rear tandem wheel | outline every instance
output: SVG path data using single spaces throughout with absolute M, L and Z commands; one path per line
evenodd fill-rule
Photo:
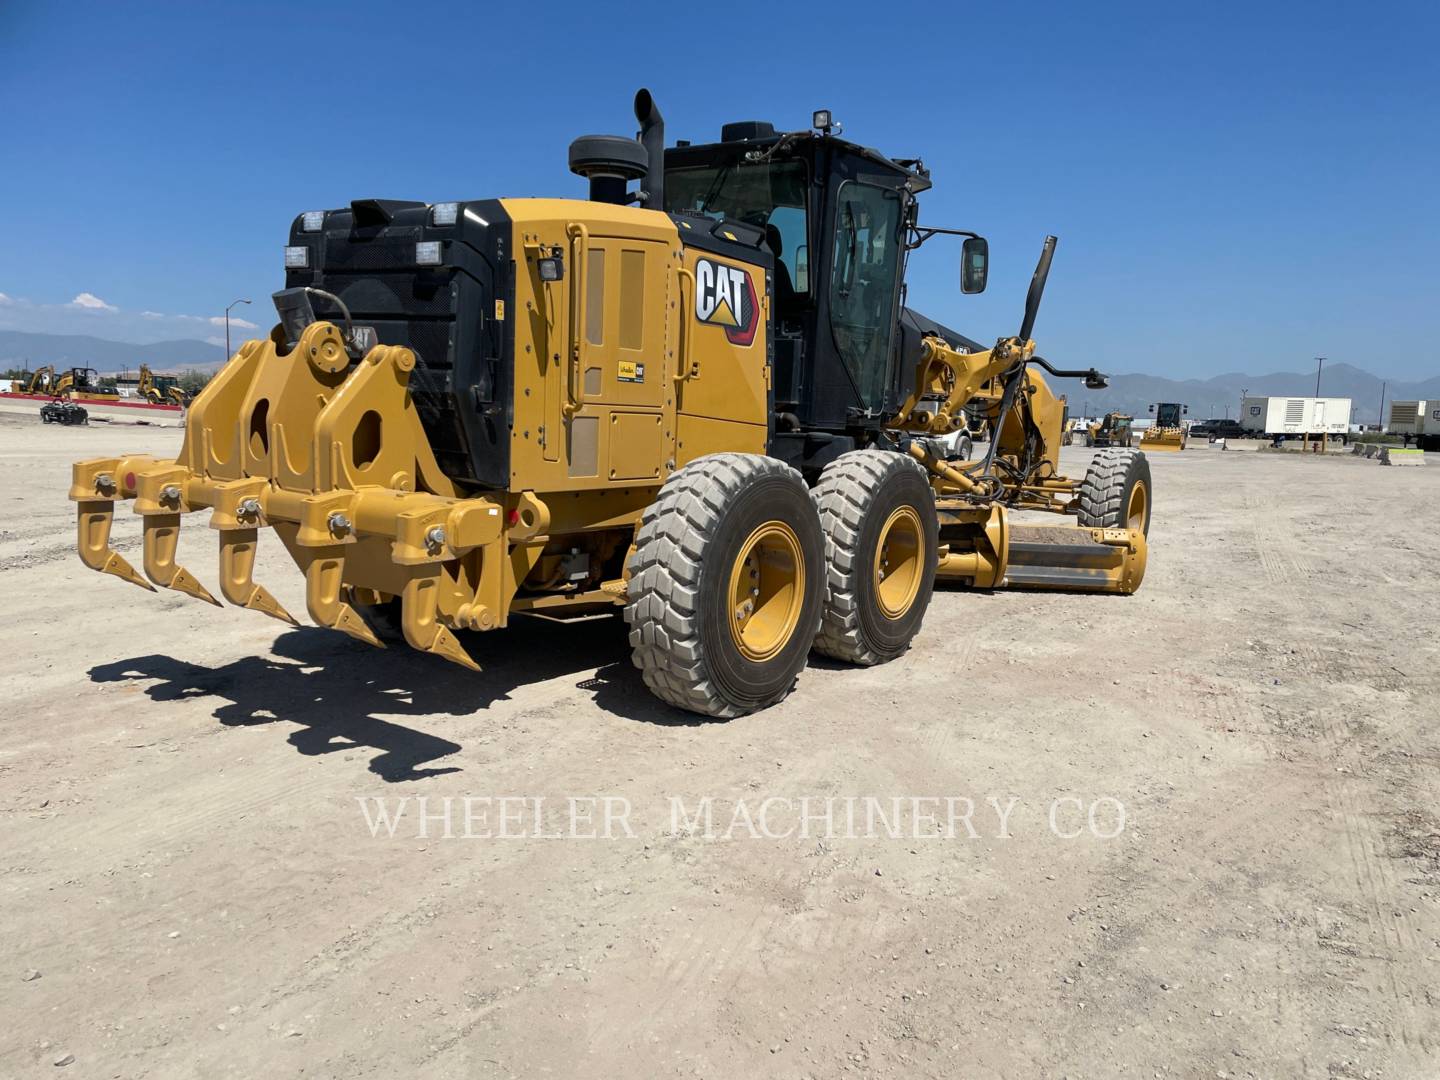
M 711 717 L 732 718 L 775 704 L 788 694 L 805 662 L 819 623 L 823 580 L 823 549 L 818 512 L 799 472 L 780 461 L 760 455 L 721 453 L 697 459 L 673 475 L 644 514 L 635 541 L 625 614 L 634 661 L 651 691 L 669 704 Z
M 892 660 L 905 651 L 920 628 L 933 591 L 938 551 L 938 519 L 932 489 L 920 464 L 895 451 L 861 450 L 844 454 L 825 468 L 814 491 L 825 536 L 826 590 L 820 631 L 814 644 L 817 651 L 836 659 L 869 666 Z

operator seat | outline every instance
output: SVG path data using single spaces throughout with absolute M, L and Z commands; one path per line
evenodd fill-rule
M 777 312 L 788 313 L 792 311 L 797 297 L 788 267 L 783 260 L 783 241 L 779 228 L 773 224 L 765 224 L 765 243 L 774 256 L 775 261 L 773 278 Z

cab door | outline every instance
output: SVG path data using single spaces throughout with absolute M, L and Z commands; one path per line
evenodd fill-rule
M 904 236 L 902 199 L 899 190 L 862 179 L 845 179 L 836 191 L 828 290 L 829 322 L 835 346 L 862 408 L 873 412 L 885 409 L 890 382 L 900 275 L 903 261 Z
M 771 386 L 770 348 L 771 326 L 771 288 L 765 267 L 697 246 L 685 247 L 682 266 L 676 272 L 682 299 L 674 377 L 676 388 L 677 466 L 709 453 L 725 451 L 764 453 L 768 432 Z

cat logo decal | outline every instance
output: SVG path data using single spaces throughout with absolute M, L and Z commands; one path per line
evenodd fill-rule
M 751 275 L 743 268 L 702 258 L 697 261 L 695 277 L 696 283 L 695 311 L 698 321 L 722 326 L 731 344 L 747 346 L 753 342 L 758 322 L 759 308 Z

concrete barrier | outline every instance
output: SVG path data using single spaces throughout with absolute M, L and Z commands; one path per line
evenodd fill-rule
M 1425 464 L 1425 453 L 1418 449 L 1406 449 L 1391 447 L 1385 447 L 1381 454 L 1381 463 L 1385 465 L 1406 466 L 1419 466 Z
M 1373 458 L 1379 456 L 1383 448 L 1376 444 L 1367 444 L 1365 455 L 1368 458 Z

